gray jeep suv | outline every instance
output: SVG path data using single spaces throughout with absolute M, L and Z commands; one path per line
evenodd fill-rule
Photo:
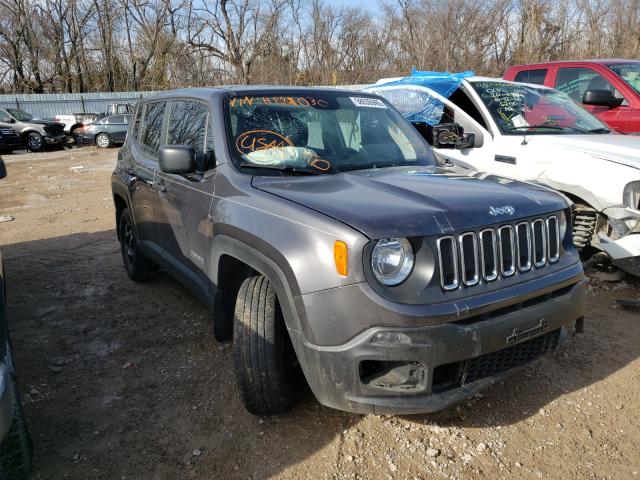
M 187 286 L 210 308 L 214 335 L 220 342 L 233 339 L 236 376 L 241 398 L 249 411 L 256 414 L 285 413 L 293 403 L 296 373 L 300 368 L 317 399 L 326 406 L 362 413 L 434 412 L 496 382 L 554 348 L 570 333 L 581 330 L 585 308 L 585 278 L 567 225 L 571 206 L 564 196 L 542 187 L 438 163 L 425 139 L 385 100 L 366 93 L 324 89 L 273 87 L 231 87 L 176 90 L 147 97 L 138 104 L 112 179 L 118 237 L 127 274 L 136 281 L 151 279 L 161 266 Z

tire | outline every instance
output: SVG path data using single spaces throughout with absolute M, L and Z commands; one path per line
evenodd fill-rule
M 14 372 L 12 370 L 11 378 L 14 406 L 13 420 L 9 431 L 0 444 L 0 479 L 9 479 L 13 480 L 26 479 L 31 471 L 32 467 L 32 443 L 27 428 L 20 400 L 19 392 Z
M 36 132 L 31 132 L 26 135 L 25 140 L 25 144 L 26 148 L 32 152 L 41 152 L 44 148 L 44 138 L 40 133 Z
M 98 147 L 103 148 L 108 148 L 110 147 L 112 143 L 111 139 L 109 135 L 105 133 L 100 133 L 96 135 L 95 139 L 95 143 Z
M 237 295 L 234 322 L 234 364 L 236 380 L 242 401 L 248 411 L 256 415 L 266 415 L 287 413 L 293 407 L 293 385 L 295 377 L 295 356 L 290 342 L 274 287 L 265 276 L 256 276 L 245 279 Z
M 158 272 L 158 266 L 153 262 L 147 258 L 140 252 L 135 234 L 134 226 L 128 209 L 126 207 L 121 213 L 118 224 L 119 237 L 121 246 L 121 251 L 125 268 L 129 277 L 133 280 L 139 282 L 148 280 L 154 278 Z

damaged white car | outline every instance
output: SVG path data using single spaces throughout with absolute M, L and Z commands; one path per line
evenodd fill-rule
M 550 88 L 462 74 L 435 74 L 431 72 L 414 72 L 411 76 L 401 79 L 386 79 L 367 89 L 385 97 L 403 113 L 433 146 L 441 158 L 480 171 L 547 185 L 560 191 L 573 200 L 576 205 L 573 226 L 575 245 L 586 252 L 594 248 L 607 254 L 616 267 L 640 277 L 640 137 L 616 134 L 566 95 Z

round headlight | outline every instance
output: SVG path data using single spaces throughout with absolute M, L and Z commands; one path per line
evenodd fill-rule
M 371 257 L 371 265 L 375 278 L 384 285 L 393 286 L 400 284 L 410 275 L 414 262 L 414 253 L 410 242 L 405 238 L 380 239 L 373 249 Z
M 561 241 L 564 240 L 565 236 L 567 232 L 568 222 L 566 212 L 563 211 L 559 216 L 559 232 Z

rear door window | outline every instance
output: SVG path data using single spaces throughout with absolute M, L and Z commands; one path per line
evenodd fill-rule
M 117 116 L 113 116 L 109 118 L 108 123 L 111 124 L 121 124 L 125 123 L 124 121 L 124 117 L 121 115 Z
M 547 68 L 537 68 L 532 70 L 523 70 L 517 73 L 513 80 L 516 82 L 525 83 L 534 83 L 538 85 L 544 85 L 544 80 L 547 76 Z
M 535 84 L 544 85 L 544 81 L 548 70 L 546 69 L 533 69 L 529 70 L 524 70 L 517 73 L 514 78 L 514 81 L 524 83 L 528 83 Z
M 161 141 L 162 127 L 166 102 L 155 102 L 145 105 L 145 110 L 140 141 L 153 152 L 157 152 Z

